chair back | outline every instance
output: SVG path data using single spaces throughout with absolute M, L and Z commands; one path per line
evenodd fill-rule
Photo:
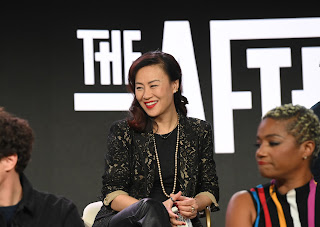
M 86 227 L 92 227 L 93 224 L 96 216 L 99 211 L 100 211 L 102 204 L 103 206 L 102 201 L 99 201 L 88 204 L 85 208 L 84 207 L 82 218 L 84 222 L 85 226 Z

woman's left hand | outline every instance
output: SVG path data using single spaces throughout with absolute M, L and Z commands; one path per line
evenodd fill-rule
M 195 198 L 191 198 L 183 196 L 180 196 L 176 202 L 177 203 L 175 203 L 178 208 L 181 215 L 189 219 L 192 219 L 196 217 L 197 215 L 198 209 L 199 207 L 196 199 Z

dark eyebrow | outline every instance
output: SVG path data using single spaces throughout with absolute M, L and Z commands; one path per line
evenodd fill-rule
M 160 82 L 160 80 L 156 79 L 157 80 L 153 80 L 149 82 L 147 83 L 150 84 L 154 82 Z M 144 85 L 140 82 L 135 82 L 135 84 L 139 84 Z
M 158 80 L 154 80 L 147 83 L 150 84 L 154 82 L 160 82 L 160 80 L 156 79 Z
M 269 134 L 264 137 L 266 138 L 277 137 L 284 138 L 284 137 L 278 134 Z M 262 139 L 258 136 L 256 138 L 258 139 Z

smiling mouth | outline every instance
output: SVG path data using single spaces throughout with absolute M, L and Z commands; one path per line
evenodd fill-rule
M 262 161 L 258 161 L 258 165 L 265 165 L 269 163 Z
M 158 102 L 159 101 L 152 101 L 150 102 L 145 102 L 146 107 L 149 109 L 153 108 Z

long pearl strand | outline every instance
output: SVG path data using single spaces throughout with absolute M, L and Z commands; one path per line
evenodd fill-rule
M 170 198 L 170 195 L 167 194 L 164 187 L 161 170 L 160 163 L 157 150 L 155 138 L 154 134 L 153 132 L 152 137 L 153 141 L 155 150 L 157 165 L 158 165 L 158 169 L 160 181 L 163 193 L 169 198 Z M 175 158 L 175 165 L 174 182 L 172 194 L 175 192 L 177 179 L 177 158 L 178 154 L 179 138 L 180 125 L 179 122 L 179 115 L 178 118 L 178 124 L 177 139 L 176 143 Z

